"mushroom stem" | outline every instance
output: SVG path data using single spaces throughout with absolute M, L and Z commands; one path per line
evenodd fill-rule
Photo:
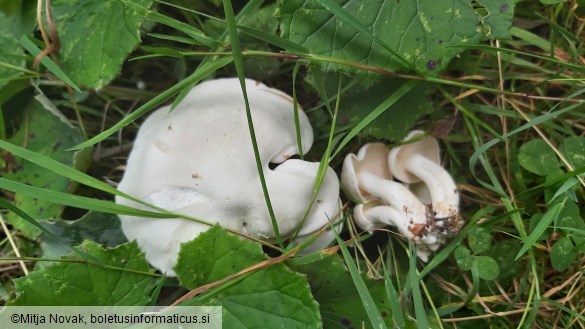
M 457 187 L 450 174 L 443 168 L 431 160 L 419 154 L 415 154 L 407 159 L 406 168 L 413 174 L 423 181 L 427 187 L 430 193 L 432 202 L 432 208 L 436 219 L 450 218 L 457 215 L 459 203 L 459 197 Z
M 376 222 L 395 227 L 399 230 L 399 232 L 409 239 L 414 237 L 414 234 L 409 229 L 408 221 L 404 214 L 394 208 L 390 206 L 378 206 L 366 210 L 366 214 L 371 221 Z
M 426 208 L 408 188 L 401 184 L 390 180 L 385 179 L 367 172 L 359 174 L 358 179 L 360 187 L 365 191 L 370 194 L 381 199 L 386 204 L 403 214 L 407 222 L 406 225 L 412 224 L 412 226 L 418 228 L 414 231 L 424 228 L 427 224 Z
M 371 232 L 377 227 L 389 225 L 397 228 L 400 234 L 409 239 L 414 239 L 417 246 L 417 256 L 426 263 L 430 254 L 440 246 L 436 238 L 428 236 L 416 237 L 411 226 L 409 228 L 409 222 L 403 213 L 390 206 L 382 205 L 370 207 L 364 204 L 358 204 L 354 209 L 353 217 L 355 222 L 362 228 Z

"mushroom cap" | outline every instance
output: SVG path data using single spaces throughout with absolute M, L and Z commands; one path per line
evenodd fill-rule
M 368 210 L 373 205 L 367 204 L 356 204 L 353 210 L 353 221 L 362 229 L 371 233 L 377 228 L 382 227 L 386 225 L 385 223 L 378 223 L 371 220 L 367 215 Z
M 358 179 L 357 178 L 360 173 L 367 172 L 388 180 L 392 180 L 392 175 L 388 166 L 388 162 L 389 150 L 383 143 L 369 143 L 364 145 L 359 149 L 357 154 L 348 154 L 344 160 L 341 176 L 341 184 L 343 189 L 351 199 L 357 202 L 365 202 L 372 198 L 371 195 L 359 187 Z
M 172 112 L 167 105 L 151 114 L 140 128 L 128 160 L 126 171 L 117 189 L 130 195 L 167 209 L 263 239 L 274 239 L 274 232 L 260 182 L 248 128 L 245 105 L 238 78 L 206 81 L 194 87 Z M 268 190 L 281 236 L 292 234 L 300 223 L 311 199 L 319 164 L 289 158 L 298 153 L 297 140 L 292 99 L 284 93 L 252 80 L 246 80 L 246 87 L 254 125 L 260 158 Z M 129 240 L 136 239 L 151 264 L 168 275 L 174 275 L 172 268 L 176 262 L 181 243 L 189 241 L 208 228 L 205 224 L 183 219 L 150 219 L 121 215 L 122 228 Z M 333 171 L 329 168 L 315 202 L 301 230 L 304 235 L 315 226 L 320 227 L 339 210 L 339 183 Z M 299 120 L 303 151 L 307 152 L 313 143 L 313 132 L 307 117 L 300 109 Z M 117 203 L 144 209 L 147 207 L 117 196 Z M 269 163 L 282 163 L 273 170 L 269 168 Z
M 388 158 L 388 164 L 394 177 L 405 183 L 415 183 L 421 181 L 418 177 L 409 172 L 406 163 L 411 156 L 415 154 L 421 155 L 430 160 L 440 165 L 440 150 L 438 142 L 435 138 L 429 136 L 422 140 L 415 142 L 401 145 L 390 150 Z M 413 130 L 405 137 L 404 141 L 408 141 L 424 134 L 424 132 L 420 130 Z

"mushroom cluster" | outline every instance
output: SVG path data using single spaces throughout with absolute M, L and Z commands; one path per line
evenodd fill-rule
M 389 225 L 396 227 L 400 234 L 416 243 L 417 247 L 417 256 L 426 262 L 431 252 L 436 250 L 444 243 L 446 238 L 455 235 L 464 223 L 458 214 L 459 202 L 459 195 L 453 179 L 450 175 L 440 164 L 440 152 L 438 142 L 432 137 L 423 138 L 425 133 L 417 130 L 409 133 L 403 145 L 390 150 L 380 143 L 370 143 L 361 147 L 357 154 L 348 154 L 344 160 L 341 178 L 342 188 L 357 204 L 354 208 L 353 217 L 356 224 L 361 228 L 370 232 L 377 228 Z
M 193 217 L 258 238 L 269 240 L 275 236 L 260 181 L 248 127 L 244 100 L 238 78 L 205 81 L 192 89 L 179 105 L 171 111 L 169 106 L 161 108 L 148 117 L 139 130 L 122 179 L 118 187 L 120 191 L 160 207 Z M 292 99 L 287 94 L 252 80 L 246 80 L 246 87 L 254 125 L 260 158 L 270 198 L 280 233 L 285 237 L 293 235 L 298 230 L 297 241 L 301 241 L 328 224 L 340 209 L 338 177 L 329 167 L 314 203 L 305 218 L 312 199 L 319 163 L 290 158 L 299 152 Z M 180 244 L 191 240 L 210 227 L 205 224 L 183 219 L 153 219 L 120 215 L 123 231 L 129 240 L 135 239 L 151 264 L 167 275 L 174 276 L 173 268 L 177 260 Z M 313 143 L 313 131 L 306 115 L 299 109 L 299 133 L 303 152 L 307 152 Z M 309 247 L 309 251 L 323 248 L 334 239 L 334 232 L 326 231 Z M 147 207 L 121 197 L 116 197 L 117 203 L 143 209 Z

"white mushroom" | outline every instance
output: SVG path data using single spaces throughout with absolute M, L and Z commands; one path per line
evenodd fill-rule
M 449 234 L 457 232 L 461 224 L 458 212 L 459 204 L 459 196 L 456 184 L 451 176 L 440 164 L 440 150 L 437 140 L 431 137 L 427 137 L 421 140 L 411 143 L 404 144 L 399 147 L 394 148 L 390 151 L 388 160 L 391 171 L 395 177 L 405 183 L 415 183 L 423 181 L 430 195 L 432 207 L 432 215 L 433 225 L 445 230 Z M 423 131 L 418 130 L 410 132 L 405 139 L 406 142 L 423 135 Z
M 129 158 L 124 176 L 118 187 L 123 192 L 161 207 L 263 239 L 271 239 L 275 236 L 260 182 L 250 138 L 242 92 L 237 78 L 204 82 L 193 88 L 181 103 L 171 111 L 168 106 L 155 111 L 144 123 L 139 131 Z M 262 166 L 279 230 L 282 236 L 293 234 L 302 220 L 310 202 L 319 164 L 289 158 L 298 153 L 292 99 L 284 93 L 252 80 L 246 80 L 246 87 L 250 104 Z M 194 239 L 199 233 L 208 229 L 208 225 L 182 219 L 150 219 L 121 215 L 122 229 L 130 241 L 136 239 L 150 264 L 170 276 L 175 275 L 173 268 L 177 260 L 180 244 Z M 327 224 L 339 210 L 339 184 L 334 171 L 328 168 L 322 187 L 300 232 L 301 239 Z M 303 152 L 309 151 L 313 141 L 313 132 L 306 115 L 299 110 L 300 131 Z M 118 196 L 115 202 L 136 207 L 145 207 Z M 324 234 L 315 244 L 320 246 L 329 242 L 332 234 Z M 269 163 L 281 163 L 274 169 L 269 169 Z
M 411 148 L 402 153 L 399 149 L 388 150 L 382 143 L 371 143 L 363 146 L 356 155 L 350 154 L 345 158 L 341 178 L 343 190 L 359 204 L 354 207 L 353 216 L 354 220 L 359 227 L 370 232 L 375 228 L 387 225 L 396 227 L 403 236 L 413 240 L 417 245 L 417 256 L 426 262 L 431 252 L 438 249 L 447 236 L 457 232 L 461 224 L 457 214 L 458 200 L 455 184 L 445 170 L 437 165 L 444 173 L 437 173 L 433 163 L 426 158 L 414 160 L 410 160 L 413 152 Z M 439 156 L 438 144 L 434 141 L 423 140 L 420 148 L 427 157 L 436 158 L 437 164 Z M 436 212 L 435 205 L 456 211 L 447 213 L 452 217 L 442 218 L 443 212 Z M 398 161 L 419 161 L 414 164 L 396 166 Z M 393 176 L 407 183 L 414 183 L 408 187 L 404 184 L 393 181 Z M 450 196 L 446 191 L 437 192 L 437 186 L 447 189 L 452 187 Z M 431 180 L 431 187 L 428 182 L 433 175 L 439 176 L 438 183 Z M 415 183 L 420 181 L 413 173 L 420 176 L 425 184 Z M 416 167 L 411 173 L 408 166 Z M 444 182 L 449 178 L 451 183 Z M 416 135 L 411 133 L 409 138 Z
M 381 143 L 370 143 L 361 147 L 357 155 L 348 154 L 344 161 L 341 178 L 343 188 L 351 198 L 366 205 L 357 205 L 354 209 L 354 219 L 361 228 L 371 232 L 374 228 L 389 225 L 395 226 L 405 237 L 417 240 L 427 224 L 426 208 L 408 188 L 399 183 L 392 181 L 392 176 L 388 168 L 388 158 L 389 150 Z

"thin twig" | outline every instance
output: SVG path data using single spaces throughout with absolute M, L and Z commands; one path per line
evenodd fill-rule
M 517 309 L 519 310 L 514 310 L 502 312 L 498 312 L 487 314 L 486 314 L 475 316 L 464 317 L 458 318 L 442 319 L 442 321 L 447 322 L 459 322 L 466 321 L 483 319 L 497 317 L 502 317 L 517 314 L 522 313 L 526 310 L 524 309 Z
M 294 256 L 300 248 L 296 247 L 287 253 L 277 257 L 268 259 L 266 260 L 248 267 L 238 272 L 232 274 L 222 279 L 204 285 L 192 290 L 181 297 L 171 304 L 170 306 L 176 306 L 181 303 L 198 295 L 214 287 L 241 276 L 246 274 L 251 273 L 269 266 L 275 264 L 282 262 Z
M 19 250 L 14 241 L 12 237 L 11 233 L 6 225 L 6 224 L 3 218 L 2 214 L 0 214 L 0 224 L 7 237 L 12 248 L 16 256 L 20 258 L 21 256 Z M 29 272 L 24 262 L 25 261 L 20 260 L 19 262 L 20 266 L 25 274 L 26 275 L 30 274 L 29 273 Z
M 41 35 L 45 44 L 45 49 L 35 57 L 32 67 L 36 69 L 43 58 L 48 55 L 51 55 L 54 61 L 56 61 L 54 54 L 58 53 L 60 49 L 60 41 L 57 30 L 54 24 L 50 4 L 50 0 L 45 0 L 45 14 L 49 31 L 49 34 L 45 29 L 43 19 L 43 0 L 37 0 L 37 21 Z

